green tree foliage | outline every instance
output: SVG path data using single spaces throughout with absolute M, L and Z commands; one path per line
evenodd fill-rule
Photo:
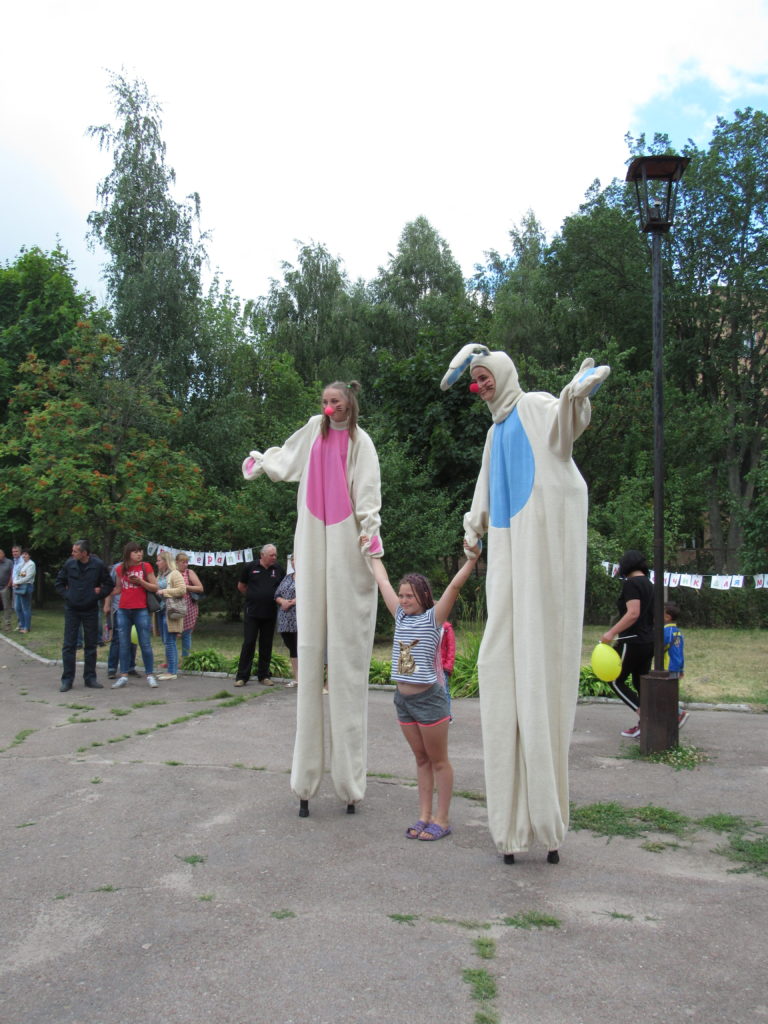
M 95 549 L 108 561 L 127 539 L 188 531 L 204 514 L 205 500 L 200 469 L 182 453 L 172 449 L 162 435 L 163 427 L 179 413 L 111 372 L 120 353 L 115 340 L 81 324 L 80 337 L 64 359 L 52 364 L 32 354 L 22 365 L 9 405 L 9 416 L 0 436 L 0 458 L 6 464 L 0 484 L 0 515 L 12 521 L 29 516 L 28 537 L 30 544 L 52 548 L 75 536 L 90 536 Z
M 91 238 L 104 246 L 110 258 L 105 268 L 105 280 L 114 318 L 114 332 L 124 345 L 119 359 L 121 370 L 137 380 L 157 366 L 168 389 L 179 404 L 186 399 L 188 383 L 195 373 L 201 268 L 205 255 L 202 236 L 198 233 L 199 197 L 195 193 L 181 203 L 172 197 L 176 172 L 165 163 L 166 147 L 161 135 L 160 105 L 149 95 L 146 84 L 112 73 L 110 82 L 119 126 L 94 126 L 88 130 L 102 148 L 113 153 L 113 168 L 96 191 L 101 206 L 88 217 Z
M 386 351 L 397 356 L 407 357 L 428 349 L 436 354 L 452 349 L 452 354 L 472 339 L 476 326 L 476 311 L 467 296 L 462 274 L 447 244 L 423 216 L 405 225 L 396 252 L 379 272 L 371 287 L 373 307 L 373 342 L 378 352 Z
M 676 274 L 668 305 L 668 344 L 670 376 L 688 398 L 691 420 L 697 431 L 695 448 L 686 445 L 686 455 L 697 467 L 706 497 L 706 516 L 714 571 L 735 572 L 740 569 L 745 527 L 750 521 L 760 481 L 768 418 L 768 115 L 748 108 L 737 112 L 732 122 L 719 117 L 709 148 L 701 150 L 691 144 L 684 151 L 692 159 L 682 183 L 678 217 L 673 239 Z
M 16 381 L 19 367 L 32 352 L 46 361 L 63 358 L 76 336 L 76 324 L 93 311 L 91 297 L 77 292 L 69 256 L 59 248 L 48 254 L 38 248 L 23 249 L 15 261 L 0 268 L 0 408 L 4 419 L 9 395 Z M 102 322 L 105 318 L 103 312 L 97 315 Z
M 339 259 L 332 256 L 324 246 L 319 244 L 301 244 L 295 265 L 283 262 L 283 282 L 273 282 L 268 297 L 254 308 L 255 318 L 275 348 L 292 356 L 297 372 L 306 383 L 326 384 L 336 380 L 363 379 L 368 376 L 369 357 L 364 341 L 370 314 L 363 285 L 351 287 Z
M 179 421 L 173 435 L 177 444 L 187 450 L 204 471 L 207 484 L 225 491 L 236 490 L 242 484 L 241 463 L 249 451 L 281 443 L 318 407 L 317 387 L 305 387 L 294 367 L 292 357 L 281 350 L 261 327 L 261 340 L 253 334 L 254 311 L 250 303 L 244 306 L 227 285 L 224 289 L 216 278 L 199 308 L 200 342 L 195 361 L 196 367 L 183 416 Z

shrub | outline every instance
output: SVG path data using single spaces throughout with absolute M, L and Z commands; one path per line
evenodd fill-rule
M 451 676 L 450 689 L 453 697 L 477 697 L 479 693 L 477 659 L 482 636 L 482 632 L 471 632 L 464 636 L 460 649 L 457 649 L 453 672 Z
M 205 672 L 225 672 L 227 667 L 225 660 L 218 652 L 213 649 L 205 649 L 193 652 L 183 659 L 182 668 L 186 670 L 191 670 Z
M 292 675 L 291 667 L 289 659 L 281 655 L 273 654 L 270 663 L 270 672 L 272 676 L 279 678 L 286 678 L 290 679 Z M 235 656 L 222 669 L 231 675 L 237 674 L 239 663 L 239 656 Z M 256 669 L 257 665 L 255 659 L 251 667 L 253 673 Z
M 392 685 L 390 676 L 391 668 L 390 662 L 373 658 L 371 664 L 369 674 L 369 685 Z
M 605 682 L 597 678 L 590 666 L 583 666 L 580 671 L 579 682 L 579 697 L 596 696 L 615 696 L 615 692 L 610 683 Z

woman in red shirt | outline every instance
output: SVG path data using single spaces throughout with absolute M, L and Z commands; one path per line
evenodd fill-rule
M 158 683 L 154 675 L 153 654 L 151 643 L 151 619 L 147 604 L 147 593 L 158 591 L 157 580 L 150 564 L 143 560 L 143 549 L 136 542 L 129 542 L 124 548 L 122 561 L 115 568 L 116 580 L 115 594 L 120 594 L 120 602 L 117 614 L 117 626 L 119 633 L 120 675 L 111 688 L 121 688 L 127 684 L 131 655 L 131 628 L 135 624 L 149 687 L 157 687 Z

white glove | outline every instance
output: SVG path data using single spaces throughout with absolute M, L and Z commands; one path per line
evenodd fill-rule
M 254 479 L 262 473 L 263 469 L 263 454 L 257 451 L 251 451 L 242 464 L 242 472 L 245 479 L 250 480 Z
M 610 366 L 604 365 L 596 367 L 593 358 L 586 358 L 582 363 L 580 369 L 568 386 L 572 398 L 583 398 L 593 396 L 610 374 L 611 370 Z

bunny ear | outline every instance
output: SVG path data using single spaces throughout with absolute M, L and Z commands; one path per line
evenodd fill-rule
M 440 384 L 441 390 L 446 390 L 454 384 L 471 363 L 477 355 L 489 355 L 489 349 L 485 346 L 477 344 L 468 344 L 461 349 L 452 360 L 447 371 Z

